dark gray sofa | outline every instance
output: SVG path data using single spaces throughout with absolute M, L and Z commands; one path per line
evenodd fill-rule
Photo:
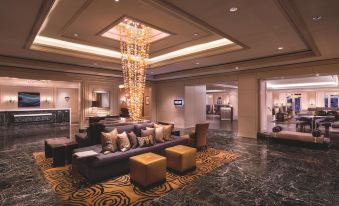
M 114 153 L 110 153 L 105 155 L 101 152 L 102 148 L 101 144 L 99 144 L 81 148 L 74 150 L 74 153 L 79 152 L 85 151 L 92 150 L 98 153 L 96 156 L 85 157 L 79 158 L 73 155 L 72 164 L 73 169 L 78 172 L 84 176 L 91 182 L 95 182 L 119 175 L 124 174 L 129 172 L 129 157 L 130 157 L 148 152 L 152 152 L 162 154 L 165 148 L 171 147 L 177 145 L 188 145 L 188 139 L 172 135 L 173 140 L 155 144 L 154 146 L 141 148 L 131 149 L 125 152 L 118 151 Z M 105 127 L 106 132 L 112 131 L 116 127 L 120 133 L 124 131 L 128 132 L 133 131 L 140 137 L 140 129 L 144 129 L 147 126 L 152 126 L 152 123 L 144 123 L 140 124 L 112 127 Z

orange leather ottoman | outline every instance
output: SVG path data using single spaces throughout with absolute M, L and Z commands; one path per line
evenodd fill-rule
M 175 172 L 182 173 L 196 168 L 196 157 L 197 149 L 195 148 L 190 147 L 181 145 L 176 146 L 165 149 L 165 155 L 167 159 L 167 166 L 170 170 L 174 170 Z
M 135 156 L 129 158 L 130 164 L 130 176 L 131 182 L 137 185 L 141 186 L 145 188 L 150 187 L 166 182 L 166 158 L 162 156 L 150 152 L 148 153 L 147 153 Z

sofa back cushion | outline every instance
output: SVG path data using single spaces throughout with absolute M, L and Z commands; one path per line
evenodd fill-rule
M 124 125 L 122 126 L 116 126 L 110 127 L 112 126 L 108 127 L 105 127 L 105 131 L 108 132 L 109 132 L 116 128 L 118 132 L 119 133 L 123 133 L 125 130 L 127 134 L 128 133 L 132 131 L 134 131 L 134 125 Z

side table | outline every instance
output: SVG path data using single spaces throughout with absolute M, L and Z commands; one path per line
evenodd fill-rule
M 52 157 L 53 159 L 53 166 L 56 167 L 71 163 L 73 150 L 77 148 L 78 144 L 68 138 L 64 137 L 59 137 L 61 138 L 54 138 L 45 140 L 45 157 L 48 158 Z

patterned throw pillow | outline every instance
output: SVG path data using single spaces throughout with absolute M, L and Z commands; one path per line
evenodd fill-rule
M 124 133 L 118 134 L 118 143 L 119 149 L 123 152 L 128 151 L 131 147 L 131 145 L 128 137 L 126 132 L 122 132 Z
M 168 141 L 172 140 L 171 134 L 173 129 L 173 127 L 174 126 L 170 125 L 154 124 L 155 129 L 156 128 L 158 128 L 162 127 L 163 129 L 163 137 L 164 135 L 163 139 L 166 141 Z
M 156 129 L 147 127 L 146 130 L 143 130 L 142 128 L 141 133 L 141 137 L 150 136 L 150 134 L 153 138 L 153 142 L 155 143 L 155 130 Z
M 143 137 L 137 137 L 138 141 L 139 147 L 148 147 L 154 145 L 153 138 L 153 136 L 151 135 Z
M 137 148 L 138 144 L 138 142 L 136 134 L 132 131 L 129 133 L 128 132 L 128 136 L 131 146 L 132 150 L 133 149 Z
M 117 129 L 116 128 L 110 132 L 106 133 L 102 132 L 101 134 L 102 152 L 107 152 L 105 151 L 114 152 L 118 150 L 117 142 L 118 134 L 118 133 Z

